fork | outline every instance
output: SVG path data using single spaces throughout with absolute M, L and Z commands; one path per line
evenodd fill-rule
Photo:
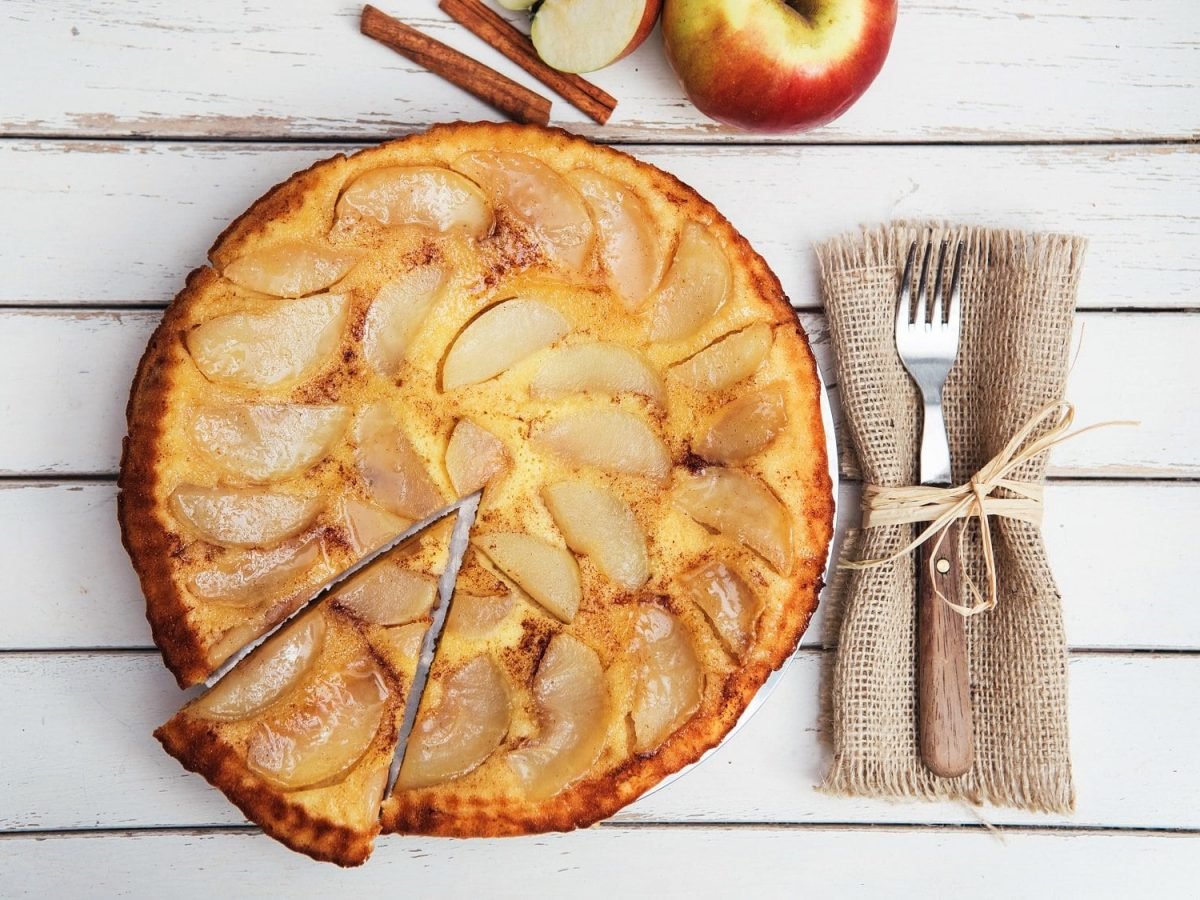
M 958 544 L 961 521 L 956 520 L 919 547 L 917 571 L 918 596 L 917 689 L 918 736 L 921 756 L 928 769 L 943 778 L 964 775 L 973 763 L 973 737 L 964 618 L 939 599 L 938 593 L 955 600 L 959 592 Z M 937 255 L 936 272 L 931 271 L 932 240 L 925 243 L 915 296 L 911 287 L 918 246 L 915 240 L 909 250 L 899 293 L 895 335 L 899 358 L 922 394 L 923 413 L 919 482 L 924 485 L 950 486 L 951 460 L 942 407 L 943 388 L 958 352 L 961 317 L 960 279 L 964 245 L 960 241 L 954 250 L 948 304 L 944 287 L 949 242 L 943 241 Z M 931 280 L 932 304 L 927 304 Z

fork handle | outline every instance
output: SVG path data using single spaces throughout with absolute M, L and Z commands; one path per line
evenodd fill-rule
M 950 601 L 959 602 L 959 535 L 961 520 L 951 521 L 941 536 L 936 535 L 920 546 L 918 560 L 918 729 L 920 753 L 925 765 L 936 775 L 948 778 L 965 774 L 973 764 L 973 734 L 965 624 L 965 618 L 936 596 L 938 588 Z

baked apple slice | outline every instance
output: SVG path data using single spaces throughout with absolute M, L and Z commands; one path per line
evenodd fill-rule
M 606 740 L 609 702 L 606 679 L 598 654 L 580 640 L 567 633 L 559 633 L 551 639 L 538 667 L 532 688 L 542 726 L 539 736 L 507 755 L 506 762 L 531 800 L 543 800 L 553 796 L 588 771 L 600 756 Z
M 448 442 L 445 459 L 447 472 L 455 492 L 461 497 L 471 494 L 487 485 L 490 481 L 508 469 L 509 457 L 502 442 L 495 435 L 468 419 L 462 419 L 456 425 Z
M 227 474 L 254 482 L 281 480 L 302 472 L 324 457 L 345 430 L 351 416 L 347 407 L 338 405 L 270 404 L 262 403 L 230 404 L 201 408 L 191 421 L 191 441 L 210 462 Z
M 636 590 L 646 583 L 650 574 L 645 531 L 638 522 L 628 504 L 606 489 L 578 481 L 567 481 L 547 486 L 543 491 L 544 501 L 572 551 L 590 558 L 604 575 L 626 590 Z
M 603 407 L 590 409 L 578 409 L 556 415 L 535 424 L 531 433 L 533 442 L 572 463 L 594 466 L 608 471 L 646 476 L 658 481 L 666 480 L 671 466 L 670 456 L 664 443 L 644 420 L 619 408 Z
M 718 412 L 698 441 L 697 454 L 708 461 L 727 464 L 741 462 L 766 449 L 784 429 L 787 424 L 785 385 L 775 382 L 737 397 Z
M 732 281 L 729 264 L 719 243 L 707 227 L 690 221 L 684 227 L 670 267 L 652 301 L 649 313 L 649 336 L 652 341 L 665 342 L 681 340 L 694 334 L 712 319 L 725 302 Z
M 738 572 L 721 560 L 710 560 L 681 575 L 678 580 L 686 596 L 700 608 L 712 624 L 723 644 L 736 658 L 741 659 L 754 639 L 756 624 L 761 611 L 761 601 Z
M 631 713 L 636 753 L 647 753 L 654 750 L 689 719 L 699 707 L 702 687 L 702 673 L 692 642 L 685 628 L 670 612 L 655 606 L 645 606 L 639 612 L 634 624 L 634 637 L 631 648 L 634 661 L 634 692 Z
M 642 355 L 633 349 L 612 342 L 589 342 L 552 350 L 530 383 L 531 396 L 540 399 L 556 399 L 576 393 L 588 393 L 611 396 L 627 393 L 641 394 L 662 408 L 666 402 L 666 390 L 661 378 Z
M 171 496 L 172 509 L 177 517 L 191 526 L 206 540 L 229 547 L 259 547 L 272 545 L 297 534 L 311 523 L 321 509 L 320 497 L 293 495 L 257 488 L 206 487 L 193 485 L 180 485 Z
M 375 502 L 394 514 L 412 519 L 419 519 L 444 506 L 444 499 L 429 475 L 424 461 L 417 453 L 403 432 L 391 408 L 384 402 L 379 402 L 364 410 L 357 427 L 357 462 L 358 468 Z
M 768 356 L 772 341 L 772 329 L 765 323 L 758 323 L 723 337 L 670 370 L 668 376 L 697 391 L 716 391 L 723 390 L 747 378 L 759 369 Z
M 789 514 L 779 499 L 761 480 L 740 470 L 717 467 L 708 467 L 697 472 L 683 475 L 674 495 L 674 503 L 699 523 L 741 542 L 761 556 L 781 575 L 790 572 L 793 560 L 792 532 Z
M 310 570 L 320 557 L 321 551 L 320 541 L 311 535 L 264 550 L 255 549 L 230 552 L 193 573 L 187 583 L 189 591 L 199 599 L 221 605 L 244 608 L 259 606 L 271 599 L 278 589 Z
M 444 281 L 444 269 L 428 264 L 409 271 L 387 283 L 378 291 L 367 312 L 363 340 L 364 354 L 375 371 L 387 378 L 394 378 L 407 356 L 410 344 L 437 298 Z
M 537 351 L 561 339 L 570 329 L 570 324 L 563 315 L 550 305 L 538 300 L 515 298 L 496 305 L 482 313 L 463 330 L 452 345 L 443 363 L 442 384 L 444 390 L 451 390 L 491 379 Z
M 336 226 L 352 226 L 363 220 L 373 221 L 385 226 L 416 225 L 442 232 L 461 230 L 475 239 L 485 237 L 492 229 L 493 215 L 487 197 L 474 182 L 449 169 L 433 166 L 388 166 L 371 170 L 359 176 L 346 187 L 336 205 Z
M 590 257 L 594 242 L 594 228 L 585 203 L 566 179 L 544 163 L 522 153 L 495 151 L 477 151 L 458 156 L 452 167 L 485 188 L 497 205 L 501 205 L 536 238 L 551 261 L 571 270 L 581 270 Z
M 185 343 L 192 358 L 205 377 L 216 383 L 244 388 L 261 389 L 286 387 L 307 377 L 328 361 L 341 342 L 346 319 L 347 301 L 342 295 L 324 294 L 276 305 L 271 311 L 262 313 L 232 313 L 215 318 L 195 327 L 186 336 Z
M 662 279 L 665 261 L 655 223 L 644 203 L 633 191 L 615 180 L 590 169 L 577 169 L 568 174 L 568 178 L 584 199 L 597 226 L 600 256 L 605 268 L 609 284 L 628 311 L 639 310 Z
M 406 569 L 393 555 L 376 562 L 364 571 L 353 576 L 343 585 L 338 588 L 333 601 L 336 607 L 345 611 L 358 620 L 374 625 L 391 626 L 407 624 L 428 615 L 437 598 L 437 579 L 427 574 Z
M 244 288 L 278 297 L 292 298 L 305 296 L 324 290 L 343 278 L 358 261 L 360 254 L 358 250 L 338 249 L 310 241 L 292 240 L 251 252 L 240 257 L 225 267 L 221 274 L 227 279 Z
M 434 702 L 423 701 L 407 746 L 397 782 L 397 789 L 412 789 L 425 787 L 467 774 L 485 761 L 496 749 L 507 733 L 511 717 L 510 699 L 504 675 L 489 655 L 481 655 L 473 658 L 449 674 L 440 684 L 440 697 Z
M 491 561 L 521 589 L 554 616 L 569 624 L 577 614 L 582 595 L 579 567 L 570 551 L 528 534 L 506 532 L 478 535 L 473 540 L 486 554 Z
M 338 518 L 345 532 L 350 547 L 357 556 L 361 557 L 397 536 L 412 524 L 412 519 L 399 517 L 373 504 L 365 502 L 348 495 L 344 495 L 339 501 Z

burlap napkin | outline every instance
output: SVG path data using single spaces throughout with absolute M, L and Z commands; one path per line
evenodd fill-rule
M 1038 527 L 1009 519 L 992 519 L 1000 589 L 997 608 L 966 620 L 976 755 L 973 769 L 960 778 L 942 779 L 927 771 L 918 757 L 915 709 L 915 584 L 913 555 L 880 567 L 847 573 L 830 612 L 838 648 L 827 687 L 834 757 L 823 788 L 835 793 L 962 799 L 1064 813 L 1074 807 L 1067 721 L 1066 654 L 1060 603 Z M 863 481 L 890 487 L 916 481 L 920 422 L 918 393 L 898 359 L 893 336 L 897 293 L 907 249 L 913 240 L 965 240 L 968 252 L 962 276 L 963 320 L 959 356 L 945 388 L 944 405 L 956 484 L 968 480 L 1044 405 L 1063 397 L 1083 241 L 1075 237 L 913 223 L 899 223 L 841 237 L 818 247 L 827 317 L 836 352 L 841 403 Z M 889 556 L 914 537 L 915 525 L 871 528 L 849 537 L 842 558 L 873 559 Z M 969 525 L 963 565 L 977 583 L 985 580 L 976 524 Z M 1021 467 L 1016 479 L 1041 481 L 1045 467 L 1045 455 Z

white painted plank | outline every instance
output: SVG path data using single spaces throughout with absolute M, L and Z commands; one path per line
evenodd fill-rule
M 820 305 L 812 243 L 864 224 L 896 218 L 939 217 L 971 223 L 1078 232 L 1091 240 L 1079 298 L 1082 307 L 1196 307 L 1200 275 L 1200 149 L 1193 145 L 1168 147 L 634 147 L 634 154 L 677 175 L 714 202 L 765 256 L 799 308 Z M 165 303 L 182 285 L 186 272 L 205 261 L 205 252 L 216 235 L 266 189 L 313 162 L 354 147 L 318 147 L 16 141 L 0 144 L 0 207 L 10 211 L 0 262 L 0 304 Z
M 46 4 L 33 0 L 8 0 L 0 14 L 0 27 L 13 51 L 0 58 L 0 130 L 10 133 L 211 136 L 392 136 L 435 121 L 494 117 L 493 110 L 357 33 L 358 4 L 325 0 L 243 3 L 238 0 L 182 5 L 165 0 L 115 0 L 99 5 L 78 0 Z M 1183 138 L 1195 136 L 1197 71 L 1194 56 L 1200 25 L 1189 0 L 1093 0 L 1084 10 L 1071 0 L 1044 0 L 1033 13 L 976 0 L 914 0 L 903 3 L 891 55 L 875 86 L 840 121 L 809 136 L 809 140 L 874 141 Z M 592 78 L 621 101 L 608 126 L 597 127 L 562 101 L 554 103 L 553 121 L 608 140 L 719 140 L 737 136 L 705 119 L 687 101 L 668 68 L 657 33 L 636 54 Z M 544 93 L 537 83 L 428 4 L 396 3 L 383 6 L 432 34 Z
M 155 655 L 147 653 L 0 654 L 0 720 L 6 724 L 6 739 L 0 746 L 0 830 L 203 826 L 243 822 L 239 813 L 199 777 L 186 773 L 160 749 L 149 733 L 170 716 L 183 697 Z M 1200 769 L 1194 765 L 1195 717 L 1181 713 L 1180 701 L 1200 693 L 1200 656 L 1080 655 L 1072 659 L 1070 701 L 1078 809 L 1073 817 L 1048 816 L 1012 810 L 986 808 L 982 813 L 991 823 L 1200 829 Z M 764 708 L 717 755 L 680 780 L 639 801 L 616 817 L 623 822 L 899 823 L 976 823 L 975 814 L 958 803 L 898 803 L 826 796 L 814 790 L 828 761 L 818 725 L 818 684 L 824 651 L 801 651 Z
M 1183 482 L 1051 482 L 1048 487 L 1046 534 L 1049 554 L 1063 597 L 1068 641 L 1073 648 L 1200 650 L 1200 607 L 1188 586 L 1200 583 L 1200 560 L 1191 551 L 1191 534 L 1200 497 L 1200 485 Z M 151 648 L 139 586 L 119 541 L 115 518 L 115 486 L 110 483 L 52 483 L 0 484 L 0 570 L 9 573 L 9 585 L 0 595 L 0 649 Z M 839 533 L 857 519 L 858 487 L 847 483 L 840 495 Z M 820 645 L 824 636 L 821 611 L 802 640 L 805 647 Z
M 118 463 L 127 391 L 138 359 L 160 313 L 154 312 L 94 312 L 66 313 L 43 311 L 0 311 L 0 412 L 6 427 L 0 434 L 0 475 L 58 475 L 72 473 L 113 473 Z M 1189 477 L 1200 474 L 1200 394 L 1194 389 L 1200 378 L 1200 317 L 1179 314 L 1083 314 L 1078 319 L 1076 340 L 1083 331 L 1082 344 L 1067 395 L 1077 404 L 1081 423 L 1131 417 L 1141 419 L 1141 427 L 1106 429 L 1054 450 L 1051 470 L 1053 474 L 1152 477 Z M 802 317 L 824 371 L 831 373 L 830 348 L 821 316 L 806 313 Z
M 603 828 L 546 837 L 462 841 L 391 837 L 381 839 L 373 857 L 361 869 L 346 871 L 314 863 L 257 834 L 234 832 L 193 833 L 77 834 L 52 837 L 12 836 L 0 838 L 0 865 L 6 873 L 6 889 L 16 896 L 170 896 L 175 900 L 224 896 L 232 888 L 237 895 L 303 897 L 407 895 L 438 898 L 791 897 L 813 894 L 850 899 L 868 897 L 925 898 L 935 883 L 937 895 L 985 898 L 1056 896 L 1103 898 L 1192 896 L 1198 872 L 1196 837 L 1184 835 L 1020 832 L 994 836 L 977 830 L 813 829 L 706 828 Z

